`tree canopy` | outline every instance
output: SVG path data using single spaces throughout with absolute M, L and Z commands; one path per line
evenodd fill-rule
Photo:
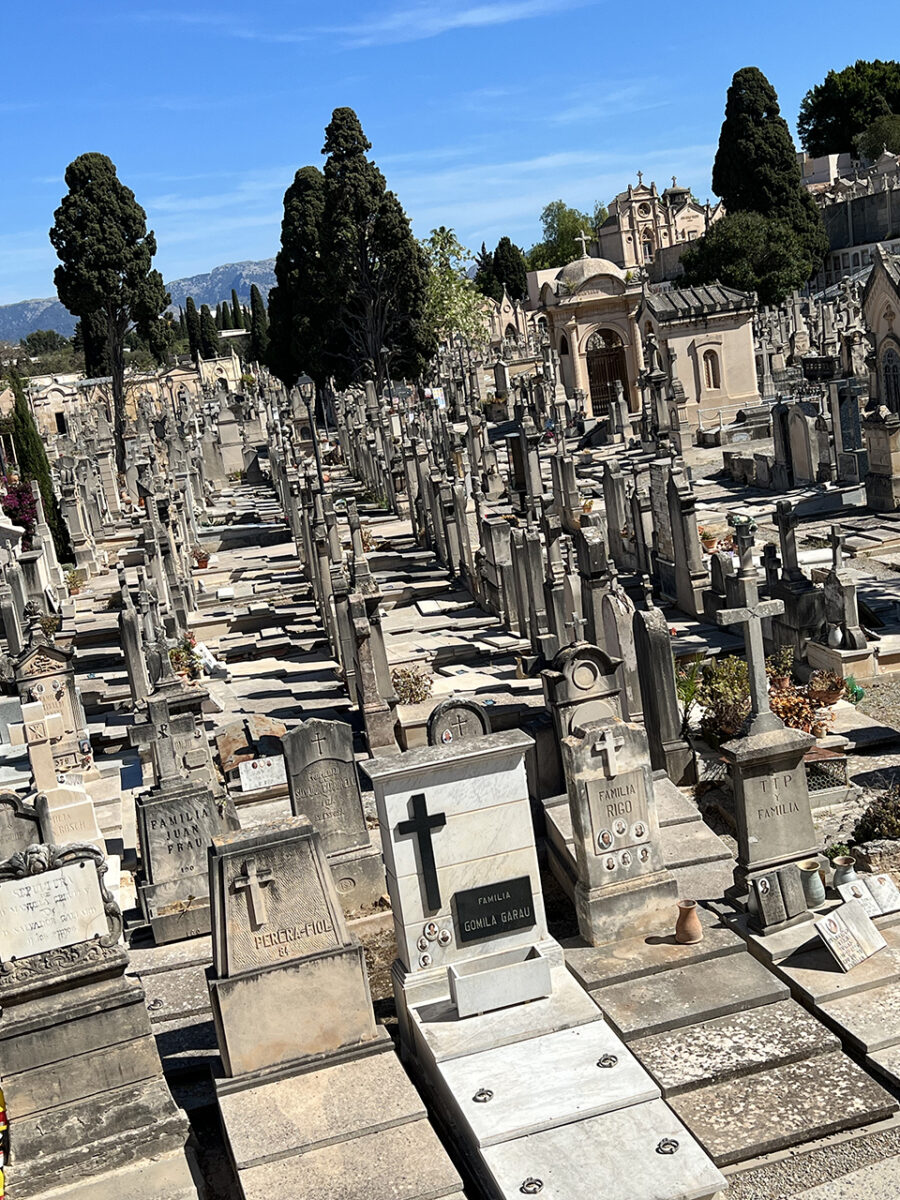
M 862 157 L 874 160 L 880 156 L 885 149 L 895 154 L 900 154 L 900 113 L 888 113 L 875 119 L 857 138 L 855 146 L 857 153 Z
M 112 383 L 116 456 L 119 470 L 125 470 L 125 337 L 132 323 L 151 346 L 160 346 L 157 329 L 160 315 L 170 301 L 159 272 L 151 267 L 157 244 L 153 232 L 146 229 L 146 214 L 131 191 L 118 178 L 114 164 L 102 153 L 86 153 L 77 158 L 66 168 L 65 179 L 68 190 L 55 213 L 50 239 L 62 264 L 55 269 L 54 279 L 60 300 L 72 314 L 84 318 L 92 314 L 105 314 Z
M 422 243 L 429 263 L 425 312 L 425 322 L 434 340 L 458 333 L 473 341 L 483 341 L 485 334 L 485 298 L 468 275 L 467 266 L 472 260 L 471 252 L 460 244 L 453 230 L 442 226 L 431 231 L 431 236 Z
M 221 353 L 221 346 L 215 322 L 208 305 L 202 304 L 200 311 L 200 354 L 205 359 L 217 358 Z
M 706 236 L 682 255 L 687 283 L 709 283 L 715 280 L 757 292 L 767 304 L 781 299 L 787 292 L 804 284 L 820 265 L 828 246 L 821 214 L 810 194 L 803 187 L 790 130 L 780 112 L 775 90 L 759 69 L 751 67 L 737 71 L 728 90 L 725 113 L 712 175 L 713 188 L 723 201 L 728 216 L 713 224 Z
M 12 419 L 12 435 L 19 475 L 25 482 L 36 481 L 40 489 L 46 521 L 52 535 L 58 559 L 63 562 L 73 562 L 74 558 L 69 532 L 61 513 L 52 482 L 46 451 L 26 398 L 21 380 L 14 372 L 11 377 L 11 385 L 14 395 L 14 405 Z
M 185 302 L 185 319 L 190 353 L 192 358 L 196 360 L 197 356 L 200 354 L 201 340 L 200 317 L 193 298 L 188 295 Z
M 265 362 L 268 346 L 268 321 L 266 307 L 257 284 L 252 284 L 250 293 L 251 309 L 248 355 L 250 361 L 261 363 Z
M 801 143 L 810 155 L 815 156 L 851 151 L 859 138 L 877 118 L 900 112 L 900 61 L 877 60 L 859 60 L 839 71 L 829 71 L 824 81 L 810 89 L 802 100 L 797 124 Z
M 30 356 L 37 357 L 43 354 L 52 353 L 69 348 L 71 344 L 69 340 L 55 330 L 36 330 L 21 339 L 20 344 Z
M 542 240 L 533 246 L 527 256 L 528 269 L 537 270 L 563 266 L 582 255 L 581 243 L 576 240 L 583 231 L 588 237 L 596 237 L 599 229 L 608 216 L 607 209 L 600 202 L 595 203 L 593 216 L 567 205 L 562 199 L 549 202 L 541 212 Z
M 476 260 L 475 284 L 479 291 L 497 301 L 502 299 L 504 286 L 509 297 L 514 300 L 520 300 L 525 296 L 527 288 L 526 278 L 528 267 L 524 253 L 506 236 L 502 236 L 493 253 L 487 252 L 483 242 L 481 251 Z

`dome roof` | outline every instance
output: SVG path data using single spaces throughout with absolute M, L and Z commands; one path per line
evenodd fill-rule
M 558 273 L 556 277 L 559 282 L 566 284 L 570 291 L 575 290 L 589 279 L 601 276 L 611 276 L 625 283 L 625 271 L 609 260 L 587 256 L 572 261 L 563 267 Z

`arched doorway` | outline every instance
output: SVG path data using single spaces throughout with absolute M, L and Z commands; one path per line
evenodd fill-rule
M 625 349 L 620 336 L 614 330 L 597 330 L 589 337 L 586 347 L 586 355 L 592 412 L 595 417 L 608 416 L 609 406 L 616 395 L 616 381 L 620 380 L 627 398 L 627 379 Z

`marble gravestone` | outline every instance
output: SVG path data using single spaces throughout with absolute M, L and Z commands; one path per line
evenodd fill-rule
M 26 803 L 14 793 L 4 792 L 0 794 L 0 862 L 27 849 L 31 845 L 40 843 L 45 840 L 39 808 Z
M 432 710 L 427 723 L 427 740 L 429 745 L 447 745 L 491 733 L 491 726 L 488 710 L 482 705 L 474 701 L 451 698 L 440 703 Z
M 376 1036 L 363 950 L 347 928 L 318 832 L 303 819 L 291 817 L 214 838 L 208 850 L 214 962 L 208 973 L 210 997 L 225 1074 L 233 1076 L 291 1063 L 336 1047 L 357 1045 Z
M 363 950 L 347 928 L 319 834 L 304 819 L 286 818 L 216 839 L 208 854 L 213 912 L 213 965 L 208 972 L 209 990 L 225 1075 L 215 1085 L 226 1142 L 245 1200 L 280 1196 L 340 1197 L 351 1187 L 354 1196 L 390 1194 L 404 1200 L 459 1198 L 462 1183 L 426 1118 L 425 1108 L 396 1057 L 390 1036 L 375 1023 Z
M 189 1128 L 165 1085 L 141 986 L 124 974 L 129 958 L 121 944 L 122 914 L 105 885 L 106 860 L 96 847 L 33 845 L 0 863 L 0 1061 L 3 1065 L 3 1089 L 10 1120 L 10 1164 L 8 1178 L 13 1196 L 36 1198 L 71 1178 L 86 1179 L 102 1175 L 109 1195 L 117 1194 L 116 1173 L 140 1167 L 147 1191 L 181 1200 L 197 1196 L 185 1150 Z
M 577 877 L 575 901 L 580 933 L 589 944 L 599 945 L 656 931 L 670 922 L 677 896 L 677 883 L 664 864 L 647 738 L 643 728 L 623 722 L 607 709 L 606 716 L 575 729 L 561 744 L 572 820 Z
M 385 882 L 379 846 L 374 844 L 366 822 L 358 780 L 351 727 L 342 721 L 325 721 L 313 718 L 301 723 L 282 738 L 292 813 L 307 818 L 318 831 L 345 913 L 356 912 L 375 902 L 385 893 Z
M 214 836 L 239 827 L 231 799 L 215 796 L 207 785 L 185 773 L 177 735 L 195 724 L 192 713 L 170 718 L 167 702 L 150 701 L 148 723 L 131 728 L 132 743 L 150 746 L 154 768 L 155 786 L 136 798 L 136 816 L 141 865 L 138 893 L 141 910 L 158 945 L 210 932 L 209 885 L 207 874 L 207 850 Z
M 533 741 L 517 729 L 377 759 L 362 765 L 374 784 L 398 954 L 392 970 L 400 1036 L 445 1123 L 453 1130 L 481 1192 L 498 1200 L 513 1200 L 542 1191 L 550 1161 L 578 1164 L 577 1175 L 594 1180 L 609 1178 L 610 1148 L 623 1140 L 623 1115 L 634 1119 L 624 1152 L 636 1155 L 674 1135 L 680 1154 L 654 1164 L 664 1176 L 653 1181 L 654 1195 L 708 1200 L 725 1185 L 723 1178 L 678 1119 L 661 1102 L 659 1089 L 565 966 L 561 948 L 547 930 L 524 761 Z M 559 1196 L 581 1195 L 566 1179 Z M 539 1138 L 547 1153 L 536 1153 Z

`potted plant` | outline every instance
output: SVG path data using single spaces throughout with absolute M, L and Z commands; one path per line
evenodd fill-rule
M 80 594 L 81 588 L 81 580 L 79 572 L 75 568 L 65 571 L 65 580 L 67 587 L 69 596 L 74 596 Z
M 716 534 L 710 529 L 701 525 L 698 528 L 698 533 L 705 552 L 711 554 L 716 547 L 718 539 Z
M 833 670 L 820 669 L 813 672 L 810 676 L 808 684 L 808 689 L 811 700 L 818 705 L 831 705 L 837 702 L 843 695 L 845 691 L 845 680 Z
M 191 550 L 191 555 L 197 569 L 206 569 L 208 565 L 211 552 L 211 548 L 207 546 L 194 545 Z

